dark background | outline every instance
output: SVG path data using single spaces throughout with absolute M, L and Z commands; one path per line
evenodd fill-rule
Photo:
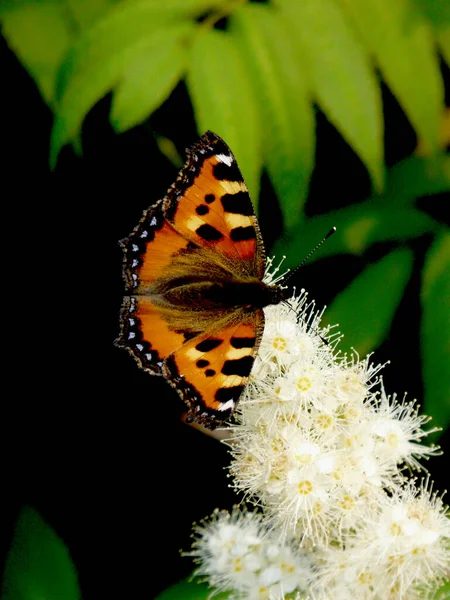
M 5 384 L 1 408 L 1 470 L 2 474 L 1 561 L 5 561 L 16 518 L 24 502 L 34 506 L 67 544 L 77 568 L 84 600 L 102 597 L 149 598 L 192 571 L 190 560 L 179 556 L 179 548 L 189 550 L 191 523 L 210 514 L 215 507 L 230 508 L 237 500 L 223 469 L 228 460 L 224 446 L 179 422 L 184 404 L 164 381 L 142 372 L 127 353 L 114 347 L 122 292 L 120 238 L 127 236 L 139 220 L 142 210 L 164 195 L 178 171 L 159 151 L 153 137 L 154 131 L 174 141 L 180 153 L 198 137 L 189 99 L 183 85 L 178 86 L 166 104 L 145 124 L 121 135 L 115 135 L 108 124 L 109 97 L 100 102 L 86 119 L 83 130 L 84 158 L 77 158 L 69 147 L 64 149 L 53 174 L 47 165 L 52 117 L 32 81 L 2 39 L 1 58 L 3 77 L 1 140 L 4 244 L 3 347 Z M 359 159 L 318 111 L 317 165 L 312 181 L 307 213 L 316 214 L 366 198 L 370 192 L 369 178 Z M 401 395 L 407 389 L 410 398 L 422 398 L 419 346 L 419 313 L 420 266 L 431 238 L 426 236 L 413 242 L 417 264 L 387 341 L 375 354 L 374 362 L 392 361 L 383 373 L 387 390 Z M 389 244 L 379 244 L 362 257 L 335 257 L 305 266 L 297 280 L 322 307 L 371 261 L 380 258 L 389 250 Z M 387 164 L 392 165 L 413 152 L 418 140 L 397 103 L 384 87 Z M 267 176 L 263 176 L 260 222 L 268 250 L 282 230 L 281 216 Z M 448 486 L 445 457 L 432 459 L 427 465 L 439 491 Z M 443 196 L 425 200 L 427 211 L 444 221 Z M 448 446 L 448 436 L 440 441 Z

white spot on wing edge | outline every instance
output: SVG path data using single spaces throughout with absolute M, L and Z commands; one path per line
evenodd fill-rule
M 218 409 L 218 411 L 224 411 L 233 410 L 235 406 L 235 401 L 230 399 L 231 400 L 229 400 L 221 405 Z
M 232 166 L 231 165 L 233 162 L 233 156 L 229 155 L 221 154 L 217 154 L 216 157 L 218 160 L 224 163 L 228 166 Z

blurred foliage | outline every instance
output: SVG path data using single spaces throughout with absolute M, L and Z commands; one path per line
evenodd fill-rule
M 19 515 L 15 526 L 12 543 L 6 560 L 1 591 L 1 600 L 81 600 L 75 567 L 65 545 L 52 529 L 32 507 L 24 506 Z M 196 580 L 179 582 L 158 595 L 158 600 L 173 600 L 182 598 L 186 600 L 205 600 L 211 595 L 211 587 Z M 217 600 L 227 600 L 229 593 L 214 594 Z
M 408 243 L 426 234 L 433 240 L 427 251 L 421 275 L 421 352 L 424 387 L 424 412 L 434 417 L 434 424 L 446 427 L 450 422 L 450 236 L 447 225 L 429 215 L 418 200 L 441 193 L 441 202 L 447 202 L 450 189 L 450 155 L 444 151 L 450 140 L 450 111 L 445 108 L 440 59 L 450 65 L 450 1 L 442 0 L 274 0 L 267 4 L 238 0 L 0 0 L 0 21 L 4 37 L 33 79 L 54 116 L 49 163 L 55 167 L 60 150 L 68 143 L 81 153 L 81 129 L 86 115 L 103 96 L 112 93 L 110 120 L 115 132 L 123 132 L 146 120 L 166 100 L 179 82 L 184 79 L 194 110 L 198 132 L 210 129 L 222 136 L 235 153 L 255 203 L 258 199 L 262 169 L 266 170 L 278 198 L 284 222 L 284 232 L 273 252 L 287 255 L 286 266 L 293 267 L 333 225 L 338 231 L 310 260 L 338 254 L 360 256 L 380 242 L 389 242 L 389 251 L 342 290 L 324 315 L 329 323 L 338 323 L 345 335 L 340 347 L 345 351 L 354 348 L 363 356 L 385 340 L 415 265 Z M 25 508 L 19 517 L 4 576 L 2 600 L 30 600 L 36 598 L 78 600 L 79 594 L 75 572 L 64 544 L 31 508 Z M 367 200 L 307 218 L 305 208 L 316 151 L 316 104 L 363 162 L 372 180 L 373 194 Z M 384 163 L 384 129 L 381 80 L 389 87 L 420 140 L 415 154 L 387 170 Z M 205 587 L 182 582 L 162 594 L 162 598 L 205 598 L 208 593 Z M 178 161 L 172 140 L 159 140 L 161 151 Z M 436 597 L 449 598 L 448 584 Z
M 76 573 L 68 551 L 64 544 L 33 508 L 25 506 L 22 510 L 17 521 L 11 546 L 5 565 L 2 588 L 1 600 L 79 600 L 80 596 Z
M 191 99 L 199 133 L 209 128 L 222 136 L 234 151 L 255 202 L 257 202 L 262 168 L 267 171 L 280 204 L 286 232 L 276 245 L 276 252 L 287 254 L 287 267 L 306 254 L 333 224 L 339 231 L 311 260 L 333 254 L 362 255 L 375 244 L 390 241 L 390 253 L 366 270 L 338 296 L 326 315 L 346 333 L 342 349 L 353 347 L 363 355 L 385 340 L 413 268 L 412 254 L 402 246 L 427 233 L 433 239 L 423 267 L 421 346 L 426 391 L 424 408 L 443 428 L 450 423 L 450 294 L 449 283 L 450 253 L 448 227 L 425 212 L 417 200 L 432 194 L 443 194 L 450 190 L 450 156 L 444 152 L 450 138 L 450 114 L 444 103 L 444 86 L 439 60 L 450 63 L 450 3 L 445 0 L 273 0 L 269 4 L 240 0 L 4 0 L 0 5 L 0 18 L 4 36 L 34 80 L 54 115 L 50 161 L 54 167 L 61 148 L 70 143 L 81 152 L 81 127 L 88 112 L 105 95 L 112 92 L 111 125 L 120 133 L 144 121 L 165 101 L 180 80 L 184 80 Z M 315 158 L 316 131 L 315 104 L 362 160 L 372 180 L 373 196 L 365 201 L 309 218 L 304 209 Z M 413 127 L 419 141 L 416 154 L 385 172 L 383 140 L 384 129 L 381 80 L 388 86 Z
M 433 596 L 433 600 L 449 600 L 450 598 L 450 582 L 448 582 L 443 585 L 437 590 L 435 595 Z

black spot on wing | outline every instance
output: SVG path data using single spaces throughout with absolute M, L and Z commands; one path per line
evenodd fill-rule
M 212 153 L 216 154 L 231 155 L 231 150 L 223 140 L 216 134 L 208 130 L 203 137 L 209 139 L 211 149 L 215 152 Z
M 227 387 L 219 388 L 215 394 L 215 400 L 222 403 L 226 403 L 230 400 L 237 402 L 245 386 L 234 386 L 232 387 Z
M 202 204 L 202 205 L 197 206 L 195 210 L 198 215 L 203 216 L 209 213 L 209 209 L 208 206 Z
M 218 347 L 223 341 L 222 339 L 213 338 L 209 338 L 198 343 L 195 348 L 200 352 L 208 352 Z
M 250 198 L 248 192 L 244 191 L 240 191 L 233 194 L 224 194 L 221 198 L 221 202 L 223 207 L 226 212 L 248 216 L 252 216 L 254 213 Z
M 221 370 L 221 373 L 225 375 L 237 375 L 242 377 L 246 377 L 250 374 L 253 364 L 254 360 L 253 356 L 245 356 L 238 359 L 225 361 Z
M 215 195 L 213 194 L 206 194 L 205 196 L 205 200 L 207 204 L 210 204 L 214 202 L 215 200 Z
M 162 372 L 163 375 L 176 390 L 189 407 L 189 411 L 186 419 L 187 423 L 195 421 L 204 425 L 210 429 L 214 429 L 230 416 L 235 406 L 230 406 L 227 410 L 219 411 L 209 406 L 198 389 L 184 378 L 180 372 L 176 363 L 175 357 L 171 354 L 164 362 Z M 238 400 L 243 388 L 242 386 L 220 390 L 216 394 L 215 400 L 221 403 L 231 400 Z
M 175 332 L 183 335 L 184 339 L 185 342 L 190 340 L 191 339 L 192 339 L 198 335 L 199 335 L 199 332 L 188 332 L 180 330 L 175 330 Z
M 207 360 L 203 359 L 199 359 L 198 361 L 197 359 L 196 366 L 199 368 L 203 368 L 209 366 L 210 362 Z
M 231 339 L 231 343 L 232 347 L 237 349 L 248 348 L 252 348 L 255 346 L 256 338 L 254 337 L 232 337 Z
M 215 375 L 216 373 L 216 371 L 212 369 L 206 369 L 205 374 L 207 377 L 211 377 Z
M 248 226 L 246 227 L 236 227 L 231 230 L 230 237 L 231 240 L 236 242 L 241 241 L 245 241 L 257 238 L 255 230 L 253 226 Z
M 229 167 L 226 163 L 220 162 L 213 167 L 213 174 L 216 179 L 221 180 L 240 182 L 244 181 L 236 162 L 234 160 Z
M 204 224 L 196 229 L 196 233 L 203 239 L 206 241 L 217 241 L 223 237 L 222 233 L 214 227 L 208 224 Z

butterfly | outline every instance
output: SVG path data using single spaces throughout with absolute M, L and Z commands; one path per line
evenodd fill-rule
M 131 234 L 120 242 L 124 252 L 123 273 L 126 289 L 120 320 L 120 334 L 115 343 L 128 351 L 145 371 L 165 378 L 177 391 L 188 407 L 187 421 L 194 421 L 213 429 L 229 418 L 236 406 L 249 377 L 264 329 L 264 307 L 287 299 L 287 290 L 278 284 L 268 285 L 263 281 L 266 265 L 266 255 L 259 226 L 246 185 L 231 150 L 219 136 L 208 130 L 187 153 L 187 161 L 165 197 L 145 211 L 140 221 Z

